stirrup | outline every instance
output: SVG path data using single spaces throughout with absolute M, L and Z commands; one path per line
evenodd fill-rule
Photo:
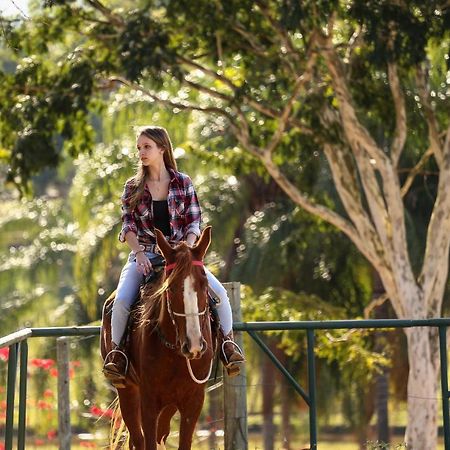
M 123 377 L 124 379 L 127 372 L 128 372 L 129 360 L 127 355 L 121 350 L 117 347 L 109 352 L 107 354 L 105 357 L 102 370 L 105 375 L 108 374 L 114 375 L 117 379 L 119 374 L 116 372 L 112 372 L 107 369 L 106 370 L 106 365 L 111 362 L 114 362 L 112 361 L 107 359 L 112 359 L 111 357 L 114 353 L 118 353 L 122 355 L 124 357 L 125 361 L 125 368 Z
M 221 346 L 221 350 L 225 363 L 225 367 L 228 368 L 232 367 L 233 365 L 240 364 L 244 363 L 245 361 L 242 350 L 236 342 L 230 339 L 228 339 L 223 341 Z M 228 343 L 230 343 L 235 347 L 236 347 L 240 355 L 242 356 L 243 360 L 230 362 L 228 359 L 226 354 L 224 350 L 224 346 Z

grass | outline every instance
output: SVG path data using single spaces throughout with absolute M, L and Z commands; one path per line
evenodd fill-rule
M 319 435 L 318 449 L 323 450 L 359 450 L 359 445 L 351 441 L 351 436 L 338 436 L 332 440 L 321 440 Z M 224 450 L 223 438 L 217 438 L 217 447 L 210 447 L 207 438 L 203 438 L 201 441 L 197 438 L 191 447 L 196 450 Z M 100 450 L 101 449 L 107 450 L 106 442 L 104 441 L 93 446 L 89 447 L 74 439 L 70 449 L 74 450 L 85 450 L 89 448 Z M 248 450 L 264 450 L 261 435 L 251 435 L 249 438 Z M 58 447 L 58 442 L 56 439 L 54 445 L 33 445 L 33 442 L 28 442 L 26 446 L 27 450 L 56 450 Z M 291 450 L 305 450 L 309 448 L 309 444 L 307 440 L 297 441 L 291 443 Z M 171 436 L 168 440 L 166 445 L 168 450 L 177 448 L 178 440 L 176 436 Z M 394 445 L 391 446 L 391 450 L 395 450 L 401 441 L 397 436 L 393 439 Z M 283 444 L 279 441 L 275 443 L 275 450 L 284 450 Z M 436 450 L 444 450 L 444 443 L 439 443 Z M 368 445 L 367 450 L 372 450 L 374 447 Z

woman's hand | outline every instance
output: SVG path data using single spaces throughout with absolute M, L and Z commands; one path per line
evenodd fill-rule
M 149 259 L 145 254 L 145 253 L 141 251 L 136 254 L 136 261 L 137 271 L 145 276 L 149 274 L 150 273 L 152 269 L 152 265 Z
M 189 247 L 193 247 L 195 245 L 197 238 L 197 236 L 195 234 L 191 233 L 190 232 L 187 236 L 185 241 L 186 243 Z

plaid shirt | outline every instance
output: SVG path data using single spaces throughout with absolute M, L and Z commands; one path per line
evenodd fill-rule
M 171 233 L 170 240 L 176 242 L 184 240 L 189 233 L 200 236 L 201 210 L 197 196 L 191 180 L 186 174 L 168 169 L 171 178 L 169 185 L 167 201 L 168 201 L 169 218 Z M 122 227 L 119 237 L 120 242 L 125 242 L 125 234 L 130 231 L 134 232 L 137 236 L 139 243 L 145 245 L 156 243 L 156 238 L 154 233 L 152 199 L 150 192 L 146 185 L 142 197 L 134 209 L 132 210 L 130 206 L 129 199 L 134 189 L 133 182 L 128 181 L 125 185 L 123 193 L 121 198 L 122 202 Z

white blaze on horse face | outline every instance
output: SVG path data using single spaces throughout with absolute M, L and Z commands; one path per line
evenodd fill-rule
M 201 335 L 198 305 L 197 293 L 194 288 L 194 280 L 191 274 L 184 279 L 184 305 L 186 317 L 186 333 L 190 343 L 190 347 L 189 349 L 190 353 L 196 354 L 201 352 Z

